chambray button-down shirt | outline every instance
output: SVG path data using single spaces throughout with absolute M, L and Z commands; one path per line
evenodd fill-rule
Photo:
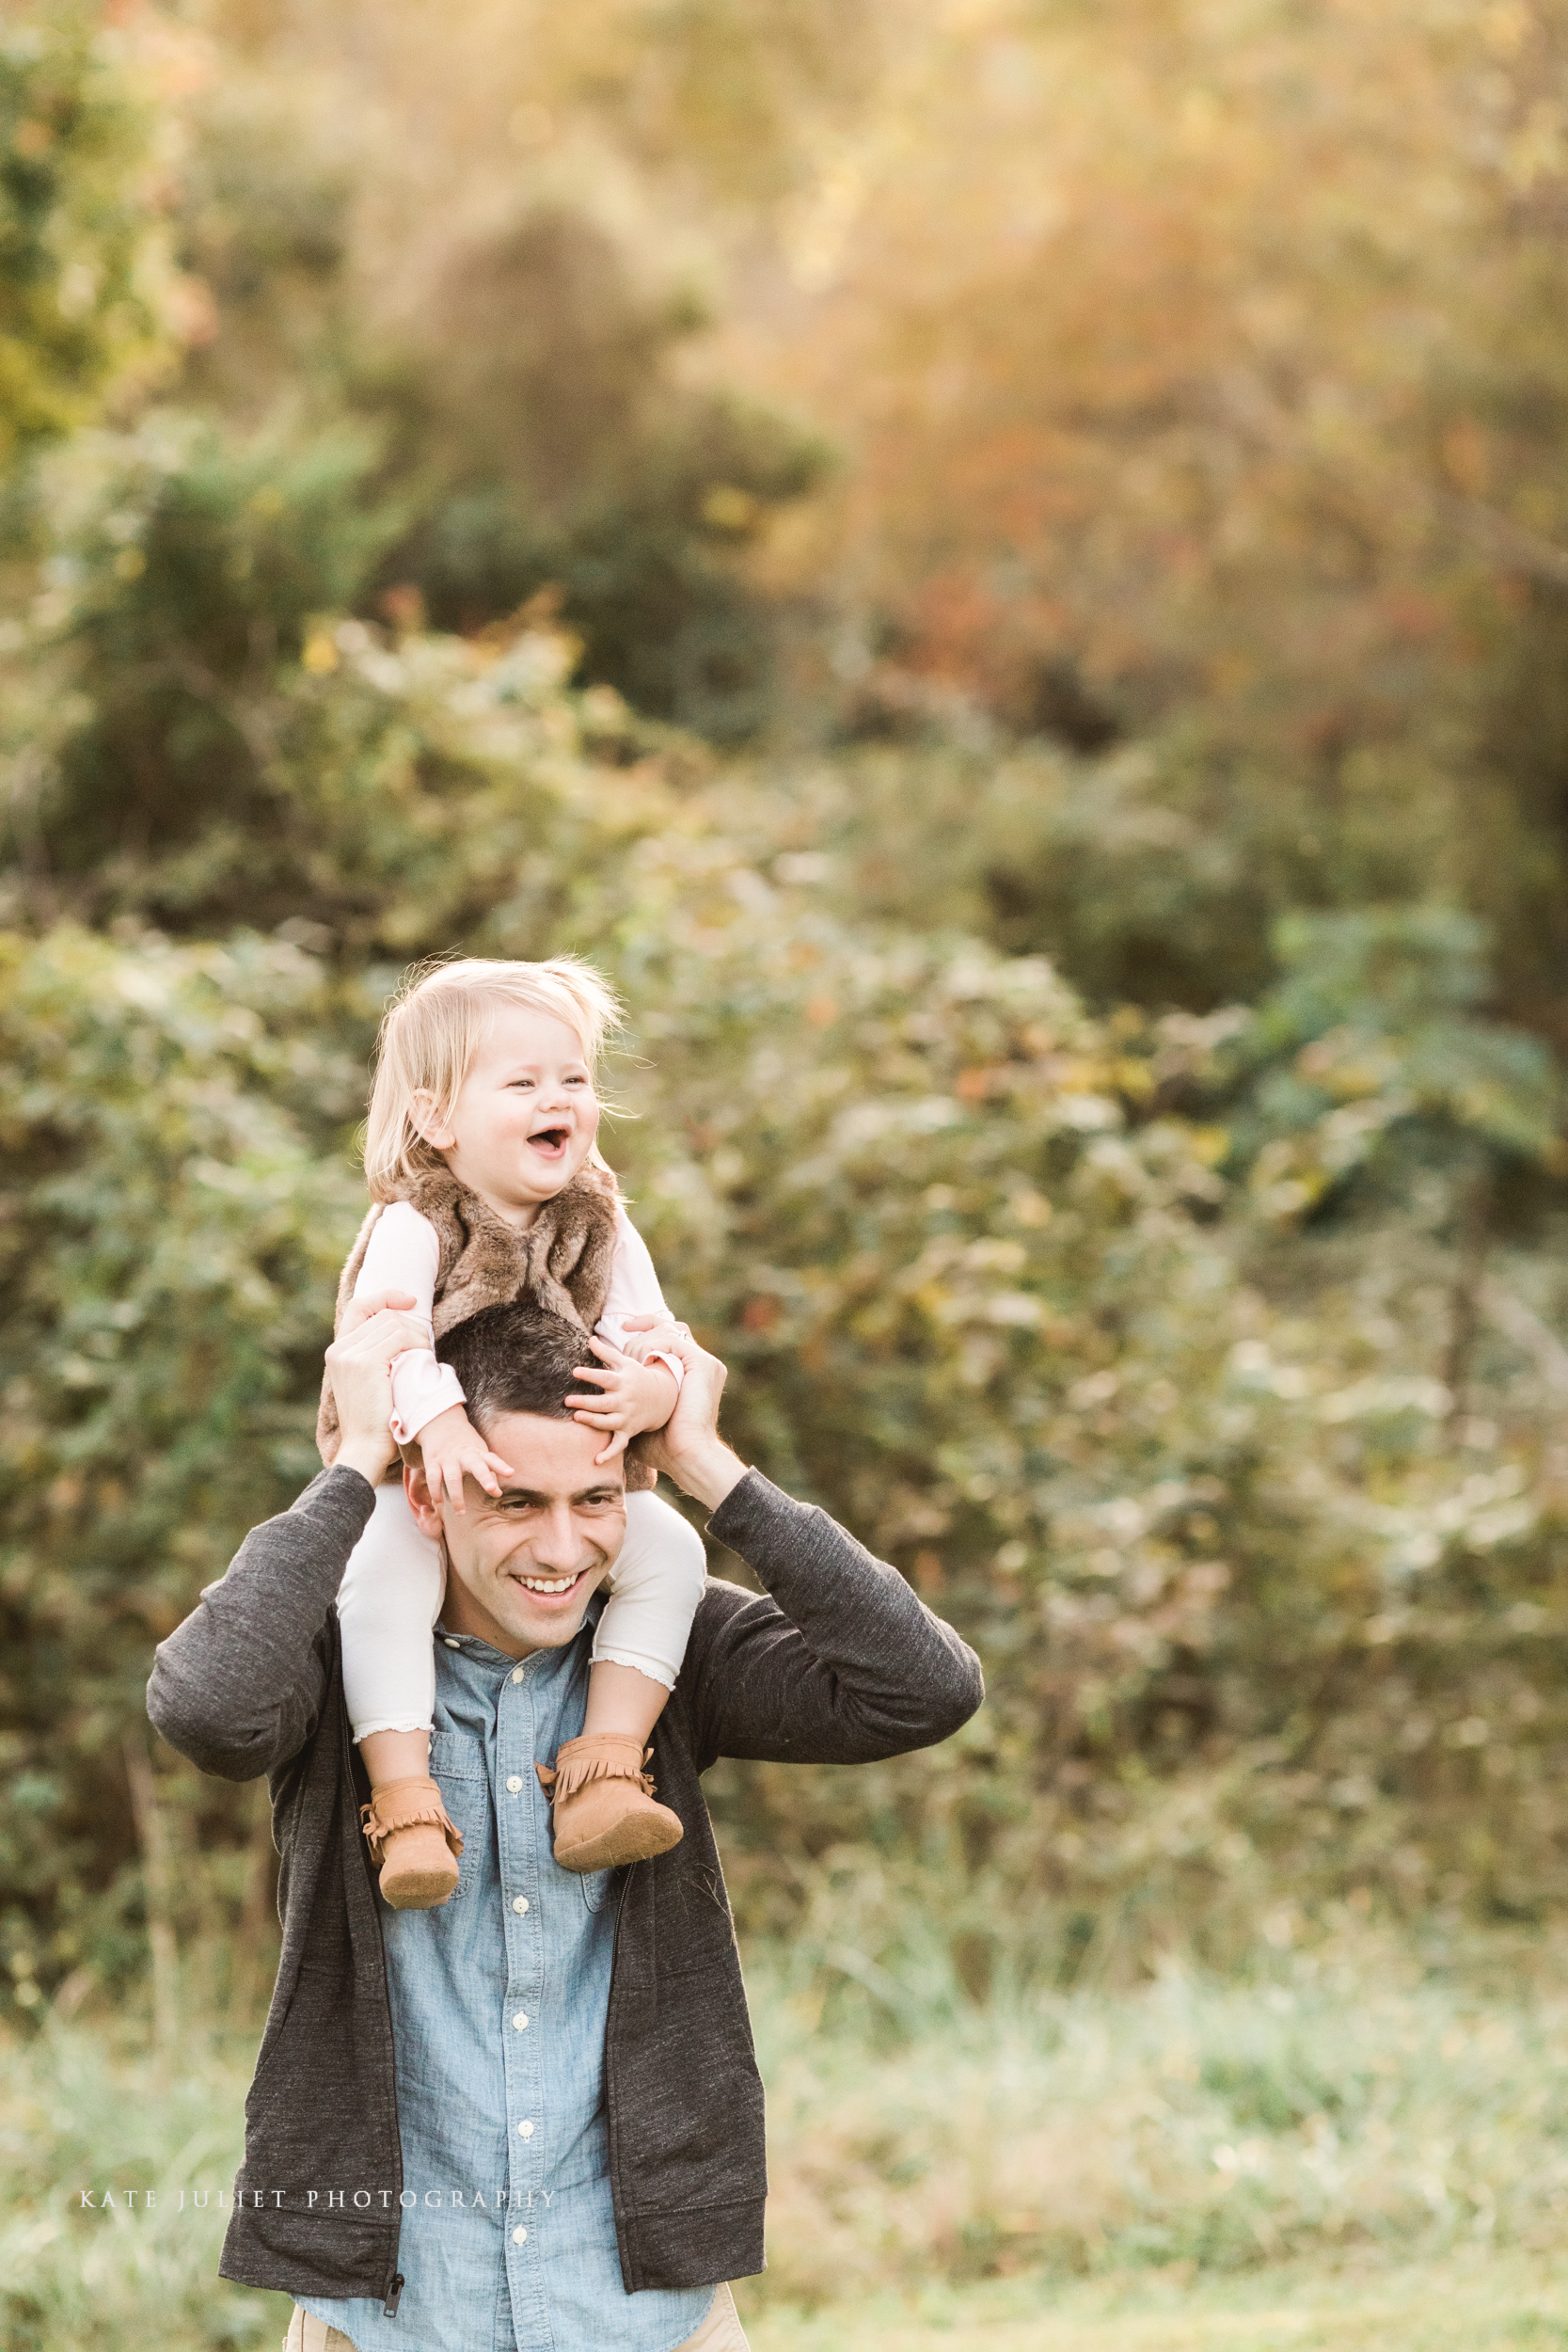
M 609 2172 L 602 2061 L 618 1890 L 614 1873 L 567 1874 L 553 1863 L 547 1806 L 533 1768 L 583 1728 L 595 1597 L 587 1627 L 571 1645 L 515 1661 L 479 1640 L 436 1629 L 436 1695 L 431 1767 L 465 1842 L 459 1887 L 444 1907 L 425 1912 L 382 1911 L 389 1984 L 404 2186 L 398 2266 L 405 2280 L 395 2318 L 386 2318 L 379 2300 L 302 2297 L 306 2310 L 337 2326 L 360 2352 L 672 2352 L 703 2324 L 714 2289 L 626 2293 L 620 2274 Z

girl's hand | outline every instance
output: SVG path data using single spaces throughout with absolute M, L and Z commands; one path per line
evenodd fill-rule
M 486 1493 L 499 1496 L 499 1476 L 514 1476 L 512 1466 L 489 1450 L 470 1422 L 462 1406 L 451 1406 L 420 1427 L 417 1438 L 432 1504 L 439 1508 L 444 1493 L 458 1513 L 464 1513 L 464 1477 L 470 1475 Z
M 687 1327 L 666 1313 L 629 1318 L 621 1327 L 626 1335 L 621 1351 L 637 1363 L 645 1365 L 650 1355 L 658 1351 L 675 1352 L 673 1343 L 681 1335 L 690 1338 Z
M 673 1410 L 679 1395 L 679 1386 L 666 1367 L 641 1365 L 596 1335 L 589 1340 L 589 1345 L 603 1360 L 598 1366 L 576 1368 L 575 1378 L 596 1382 L 599 1393 L 590 1395 L 569 1394 L 564 1401 L 578 1422 L 612 1434 L 611 1443 L 595 1457 L 596 1464 L 609 1462 L 624 1452 L 628 1440 L 639 1433 L 662 1427 Z

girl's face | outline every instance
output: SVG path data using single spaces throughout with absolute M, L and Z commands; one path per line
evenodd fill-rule
M 499 1013 L 444 1124 L 431 1123 L 422 1130 L 456 1177 L 499 1214 L 527 1226 L 539 1206 L 562 1191 L 584 1164 L 594 1142 L 600 1114 L 590 1071 L 574 1030 L 543 1012 L 510 1007 Z M 421 1120 L 436 1111 L 431 1096 L 422 1093 L 415 1098 L 415 1116 Z

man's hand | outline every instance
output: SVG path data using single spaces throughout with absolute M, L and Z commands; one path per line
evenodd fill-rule
M 358 1471 L 372 1486 L 378 1484 L 398 1453 L 388 1428 L 393 1409 L 389 1366 L 396 1357 L 411 1350 L 427 1349 L 431 1343 L 430 1325 L 407 1311 L 416 1303 L 409 1294 L 388 1291 L 354 1303 L 345 1312 L 342 1329 L 325 1354 L 340 1422 L 341 1441 L 336 1462 Z
M 675 1349 L 667 1345 L 667 1339 L 679 1329 L 673 1317 L 667 1312 L 635 1317 L 622 1325 L 623 1338 L 621 1352 L 638 1363 L 646 1365 L 653 1352 L 675 1354 Z
M 728 1371 L 722 1362 L 699 1346 L 685 1325 L 657 1323 L 660 1349 L 679 1358 L 686 1374 L 674 1408 L 663 1428 L 642 1435 L 636 1442 L 636 1455 L 671 1479 L 712 1512 L 747 1473 L 747 1468 L 717 1434 L 718 1411 Z M 655 1327 L 655 1318 L 639 1318 L 627 1323 L 628 1331 Z

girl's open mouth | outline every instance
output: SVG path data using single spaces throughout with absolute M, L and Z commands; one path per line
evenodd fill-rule
M 569 1138 L 569 1130 L 564 1127 L 552 1127 L 530 1136 L 529 1141 L 531 1148 L 540 1152 L 543 1156 L 560 1157 Z

